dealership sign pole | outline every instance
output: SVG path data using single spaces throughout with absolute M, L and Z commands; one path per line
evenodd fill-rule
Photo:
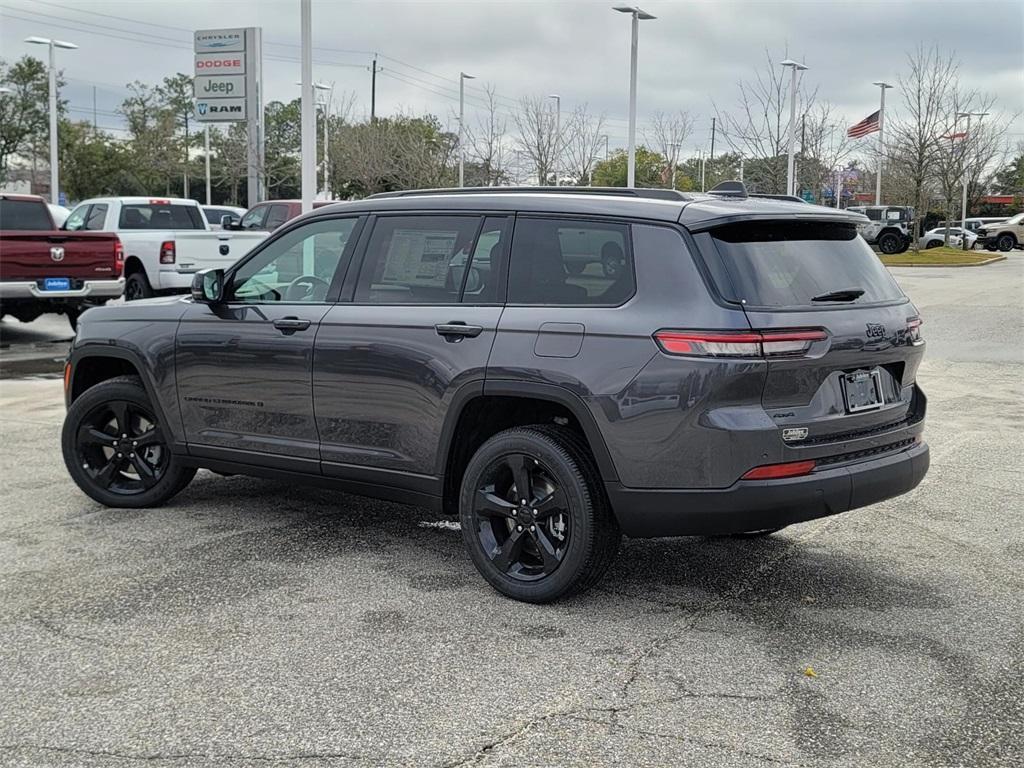
M 245 121 L 247 125 L 247 199 L 250 206 L 263 199 L 264 135 L 262 96 L 262 39 L 261 28 L 249 28 L 201 30 L 195 32 L 195 71 L 194 86 L 196 119 L 204 123 Z

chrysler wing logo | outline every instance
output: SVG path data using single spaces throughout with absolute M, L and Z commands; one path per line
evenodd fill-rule
M 782 431 L 782 439 L 786 442 L 792 442 L 801 441 L 807 438 L 808 434 L 808 428 L 804 427 L 797 428 L 787 428 Z
M 55 262 L 59 262 L 63 261 L 65 254 L 65 249 L 62 247 L 51 247 L 50 252 L 51 259 Z

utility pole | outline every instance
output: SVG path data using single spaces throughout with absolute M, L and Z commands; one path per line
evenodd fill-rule
M 709 161 L 711 165 L 713 175 L 713 168 L 714 152 L 716 133 L 716 117 L 712 117 L 711 143 L 710 146 L 710 156 Z
M 206 205 L 211 205 L 211 172 L 210 149 L 209 124 L 204 124 L 204 154 L 205 176 L 205 197 Z
M 97 105 L 97 90 L 95 84 L 92 88 L 93 114 L 93 122 L 94 136 L 98 135 Z
M 370 121 L 371 123 L 375 122 L 375 108 L 376 86 L 376 75 L 378 71 L 377 64 L 377 58 L 375 56 L 372 62 L 371 87 L 371 110 Z

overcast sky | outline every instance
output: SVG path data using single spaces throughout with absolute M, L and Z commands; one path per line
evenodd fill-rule
M 785 51 L 808 64 L 807 82 L 853 124 L 877 109 L 878 89 L 870 84 L 880 79 L 895 83 L 905 68 L 906 53 L 921 43 L 957 51 L 963 84 L 997 95 L 998 107 L 1009 113 L 1024 112 L 1024 4 L 1019 0 L 975 1 L 716 0 L 648 1 L 641 6 L 659 18 L 640 23 L 639 118 L 641 130 L 653 111 L 687 110 L 698 124 L 688 143 L 691 152 L 709 141 L 713 98 L 721 108 L 736 104 L 736 83 L 763 65 L 766 46 L 778 61 Z M 582 103 L 607 116 L 612 148 L 625 145 L 628 107 L 629 18 L 611 10 L 612 2 L 352 2 L 313 0 L 314 77 L 355 93 L 357 113 L 369 113 L 371 58 L 378 53 L 377 110 L 382 115 L 401 109 L 433 112 L 450 125 L 458 108 L 458 72 L 463 71 L 478 77 L 467 92 L 470 121 L 485 82 L 493 84 L 506 111 L 523 95 L 561 94 L 565 112 Z M 192 73 L 192 30 L 223 27 L 262 26 L 266 98 L 287 100 L 299 94 L 299 0 L 0 0 L 0 55 L 9 61 L 28 53 L 42 57 L 46 49 L 22 42 L 27 35 L 52 36 L 79 44 L 79 50 L 58 52 L 74 117 L 92 120 L 94 87 L 100 127 L 121 127 L 116 111 L 130 80 L 154 83 L 177 72 Z M 1011 129 L 1015 143 L 1024 139 L 1024 120 L 1017 119 Z M 891 90 L 888 101 L 898 110 L 900 96 Z

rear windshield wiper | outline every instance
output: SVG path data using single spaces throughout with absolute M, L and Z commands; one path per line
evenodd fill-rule
M 815 302 L 823 301 L 853 301 L 863 295 L 865 291 L 861 289 L 842 289 L 829 292 L 813 297 L 811 300 Z

